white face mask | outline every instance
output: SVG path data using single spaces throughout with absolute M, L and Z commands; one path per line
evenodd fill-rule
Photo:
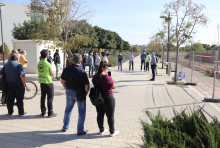
M 27 54 L 28 53 L 25 53 L 25 57 Z
M 90 54 L 93 55 L 93 53 Z
M 120 53 L 119 55 L 121 55 Z
M 144 52 L 143 52 L 144 54 L 146 53 Z

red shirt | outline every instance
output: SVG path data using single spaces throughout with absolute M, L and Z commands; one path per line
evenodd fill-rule
M 102 94 L 105 94 L 108 89 L 108 93 L 107 91 L 108 94 L 113 94 L 113 92 L 111 88 L 111 87 L 114 83 L 114 82 L 111 76 L 102 75 L 102 79 L 101 83 L 97 84 L 99 85 L 97 87 L 96 79 L 96 75 L 95 75 L 92 80 L 94 86 L 96 86 Z

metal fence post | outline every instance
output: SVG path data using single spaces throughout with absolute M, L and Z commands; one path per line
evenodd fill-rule
M 190 52 L 189 62 L 189 66 L 190 68 L 191 58 L 191 50 Z
M 183 56 L 183 52 L 182 50 L 181 62 L 181 72 L 182 70 L 182 66 Z
M 195 51 L 193 51 L 192 59 L 193 57 L 192 61 L 192 65 L 191 76 L 191 84 L 192 82 L 193 73 L 194 61 L 194 57 Z
M 214 74 L 213 88 L 212 100 L 213 98 L 214 100 L 215 94 L 215 83 L 216 75 L 217 67 L 218 55 L 218 51 L 216 51 L 215 54 L 215 61 Z

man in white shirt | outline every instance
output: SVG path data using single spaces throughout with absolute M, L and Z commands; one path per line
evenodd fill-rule
M 108 58 L 105 52 L 104 56 L 103 61 L 106 61 L 108 64 Z
M 134 57 L 132 52 L 131 55 L 129 57 L 129 72 L 131 69 L 131 65 L 132 67 L 132 71 L 134 71 L 134 67 L 133 69 L 134 66 L 133 65 Z
M 96 69 L 98 72 L 98 68 L 100 64 L 101 60 L 101 57 L 100 59 L 101 54 L 99 53 L 98 52 L 95 62 Z

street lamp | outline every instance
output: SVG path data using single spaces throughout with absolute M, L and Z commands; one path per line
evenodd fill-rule
M 1 33 L 2 41 L 2 45 L 3 59 L 3 66 L 5 62 L 4 51 L 4 47 L 3 34 L 2 20 L 2 11 L 1 10 L 2 6 L 6 6 L 5 5 L 4 3 L 0 3 L 0 10 L 1 24 Z
M 169 43 L 170 39 L 170 13 L 169 11 L 168 17 L 164 16 L 160 16 L 161 19 L 168 19 L 169 20 L 168 23 L 168 44 L 167 57 L 167 64 L 169 61 L 169 53 L 170 47 Z M 168 74 L 168 69 L 166 70 L 167 72 Z

